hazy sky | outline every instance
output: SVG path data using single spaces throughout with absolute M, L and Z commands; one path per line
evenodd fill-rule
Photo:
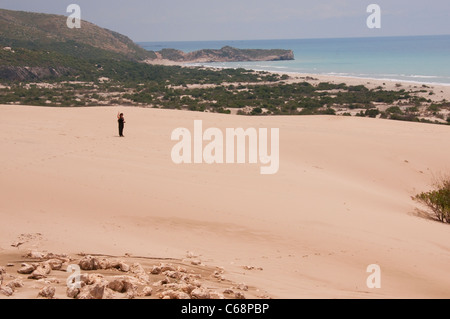
M 282 39 L 377 36 L 450 34 L 450 0 L 313 0 L 149 0 L 1 0 L 0 8 L 67 15 L 66 9 L 69 4 L 74 3 L 81 6 L 82 18 L 103 27 L 125 34 L 135 41 L 247 40 L 252 39 Z M 372 3 L 380 5 L 382 12 L 382 22 L 381 29 L 369 29 L 366 24 L 366 20 L 369 15 L 366 11 L 367 6 Z

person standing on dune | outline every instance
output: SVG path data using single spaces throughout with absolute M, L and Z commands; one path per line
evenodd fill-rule
M 124 124 L 126 123 L 124 118 L 124 114 L 119 112 L 117 116 L 118 117 L 119 131 L 119 135 L 120 137 L 124 137 L 123 132 L 124 128 Z

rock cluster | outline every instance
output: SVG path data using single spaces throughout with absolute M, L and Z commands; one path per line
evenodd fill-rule
M 4 281 L 7 276 L 5 268 L 1 267 L 0 268 L 0 294 L 4 295 L 8 297 L 13 295 L 17 288 L 22 288 L 24 285 L 21 279 L 10 276 L 9 277 L 13 279 L 8 283 L 4 286 Z
M 124 262 L 120 260 L 109 260 L 105 258 L 101 259 L 94 257 L 90 256 L 86 256 L 79 261 L 79 265 L 81 269 L 86 271 L 99 270 L 117 269 L 123 272 L 127 272 L 130 271 L 130 266 Z
M 124 260 L 86 255 L 76 261 L 65 255 L 48 254 L 34 251 L 28 254 L 29 261 L 22 263 L 17 270 L 17 274 L 24 276 L 19 278 L 7 273 L 5 267 L 0 267 L 0 294 L 8 297 L 13 295 L 16 290 L 24 286 L 22 279 L 28 279 L 37 283 L 34 287 L 39 289 L 37 297 L 51 299 L 55 298 L 57 291 L 57 287 L 66 286 L 65 279 L 60 280 L 50 277 L 58 272 L 66 272 L 69 266 L 78 265 L 82 272 L 78 274 L 77 281 L 73 281 L 66 288 L 66 297 L 76 299 L 132 299 L 142 297 L 151 297 L 163 299 L 245 299 L 244 291 L 248 291 L 248 285 L 240 284 L 220 292 L 205 286 L 206 282 L 212 283 L 216 280 L 222 285 L 225 280 L 223 268 L 218 267 L 214 270 L 198 269 L 202 261 L 192 258 L 198 258 L 194 254 L 190 255 L 190 260 L 181 264 L 161 263 L 144 268 L 140 263 L 127 264 Z M 69 278 L 69 273 L 66 273 L 63 278 Z

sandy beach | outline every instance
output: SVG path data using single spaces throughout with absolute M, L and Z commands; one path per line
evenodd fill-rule
M 17 273 L 22 262 L 30 262 L 25 256 L 30 252 L 61 254 L 82 258 L 79 254 L 114 256 L 133 265 L 139 256 L 146 273 L 167 258 L 178 265 L 193 268 L 192 257 L 201 262 L 202 283 L 221 292 L 240 284 L 248 286 L 246 298 L 449 298 L 450 235 L 449 226 L 428 219 L 410 196 L 430 189 L 435 177 L 450 172 L 450 152 L 445 146 L 450 138 L 450 127 L 378 119 L 319 116 L 291 117 L 252 117 L 127 107 L 54 108 L 3 105 L 0 130 L 1 155 L 0 250 L 0 266 L 4 266 L 3 284 L 18 278 L 25 283 L 11 298 L 36 298 L 40 288 L 53 283 L 33 280 Z M 173 164 L 170 154 L 175 143 L 170 138 L 172 130 L 181 127 L 193 129 L 194 120 L 203 120 L 204 128 L 280 128 L 280 171 L 274 175 L 260 175 L 258 164 Z M 366 284 L 370 264 L 380 265 L 382 273 L 382 289 L 369 289 Z M 65 271 L 52 271 L 57 298 L 65 298 Z M 119 110 L 126 116 L 125 138 L 118 138 L 116 115 Z M 213 276 L 215 269 L 220 269 L 220 281 Z M 154 292 L 153 299 L 162 297 Z
M 419 95 L 436 102 L 440 102 L 444 99 L 448 101 L 450 98 L 450 85 L 446 85 L 429 83 L 409 82 L 386 79 L 357 78 L 351 77 L 343 77 L 328 75 L 305 74 L 301 73 L 288 73 L 292 77 L 288 82 L 302 81 L 306 78 L 308 78 L 308 82 L 315 83 L 326 82 L 338 84 L 341 83 L 345 83 L 348 85 L 363 85 L 370 89 L 374 89 L 380 87 L 386 90 L 398 90 L 405 89 L 406 91 L 411 90 L 416 91 L 425 89 L 434 93 L 432 96 L 427 93 Z M 316 80 L 311 81 L 311 77 Z

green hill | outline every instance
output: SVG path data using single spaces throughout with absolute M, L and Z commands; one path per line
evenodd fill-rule
M 67 16 L 5 10 L 0 8 L 0 46 L 7 47 L 28 49 L 38 51 L 49 51 L 65 55 L 73 56 L 79 58 L 113 58 L 139 61 L 151 57 L 151 53 L 140 47 L 127 37 L 116 32 L 101 28 L 87 21 L 82 21 L 82 27 L 79 29 L 71 29 L 66 26 Z

